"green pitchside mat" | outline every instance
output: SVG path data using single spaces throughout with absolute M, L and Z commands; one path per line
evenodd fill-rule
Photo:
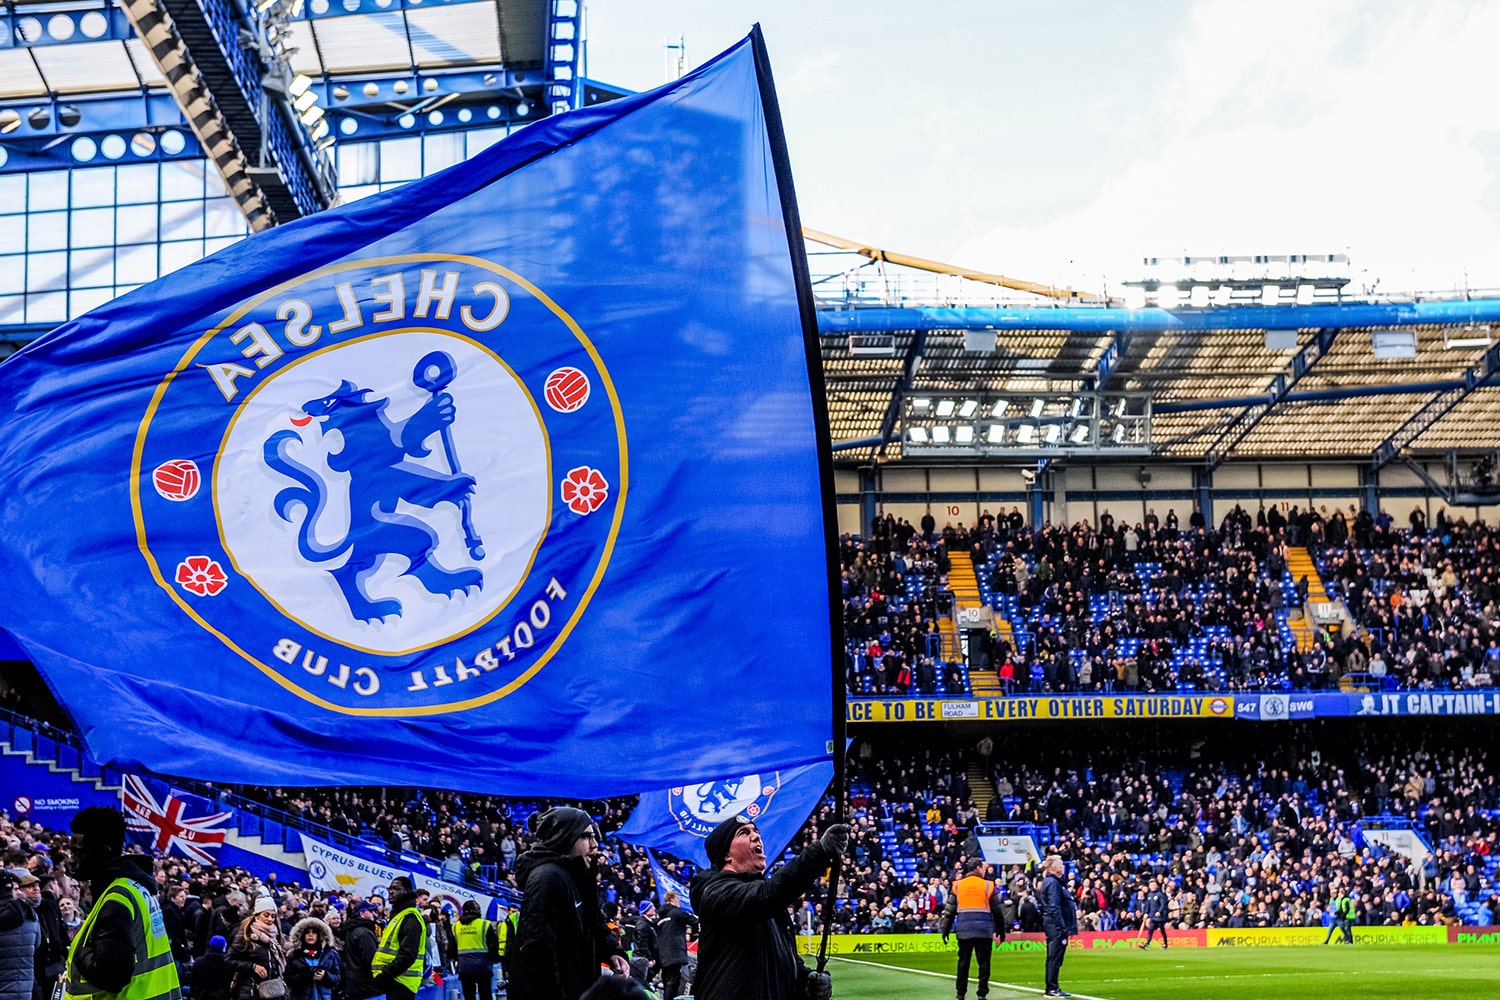
M 1069 953 L 1063 969 L 1061 987 L 1080 1000 L 1203 1000 L 1327 1000 L 1330 996 L 1411 1000 L 1491 1000 L 1500 994 L 1500 945 L 1457 947 L 1447 945 L 1363 946 L 1333 946 L 1141 950 Z M 950 1000 L 954 995 L 955 954 L 916 954 L 859 959 L 830 957 L 829 965 L 836 1000 Z M 989 1000 L 1021 1000 L 1042 995 L 1044 964 L 1041 952 L 994 955 Z M 968 996 L 974 998 L 976 986 L 971 980 Z

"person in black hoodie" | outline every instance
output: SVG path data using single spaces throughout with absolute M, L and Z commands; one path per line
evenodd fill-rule
M 95 806 L 80 811 L 71 822 L 77 875 L 89 884 L 94 905 L 90 917 L 92 924 L 82 941 L 75 939 L 66 973 L 73 992 L 121 993 L 136 977 L 136 934 L 144 935 L 154 952 L 157 936 L 165 940 L 151 857 L 146 855 L 123 856 L 125 821 L 120 810 Z M 164 967 L 140 973 L 153 979 L 153 993 L 177 1000 L 181 992 L 175 963 L 168 961 Z M 138 917 L 135 907 L 125 900 L 137 892 L 145 909 Z
M 742 814 L 719 824 L 705 839 L 705 849 L 713 869 L 695 874 L 690 888 L 692 906 L 702 925 L 693 994 L 706 1000 L 830 1000 L 832 989 L 829 975 L 808 969 L 798 956 L 788 908 L 812 887 L 824 870 L 848 848 L 849 828 L 843 824 L 831 824 L 818 839 L 768 878 L 763 843 L 754 822 Z
M 343 985 L 342 996 L 347 1000 L 364 1000 L 383 992 L 374 982 L 372 965 L 379 941 L 379 933 L 372 917 L 379 910 L 375 903 L 365 900 L 355 905 L 338 931 L 344 942 L 343 963 Z
M 573 807 L 557 807 L 529 818 L 538 845 L 518 858 L 516 876 L 524 896 L 514 941 L 510 943 L 511 976 L 508 987 L 509 1000 L 576 1000 L 600 978 L 600 965 L 607 962 L 618 975 L 629 975 L 629 966 L 622 950 L 609 932 L 598 902 L 598 839 L 591 816 Z
M 215 935 L 208 939 L 205 953 L 193 963 L 190 976 L 190 989 L 192 1000 L 231 1000 L 231 986 L 235 972 L 226 959 L 227 943 L 225 937 Z

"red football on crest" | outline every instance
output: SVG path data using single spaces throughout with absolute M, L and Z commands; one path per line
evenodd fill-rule
M 158 493 L 165 499 L 176 501 L 186 501 L 196 495 L 202 482 L 199 469 L 193 461 L 180 459 L 166 462 L 156 468 L 152 474 L 153 483 Z
M 562 367 L 552 372 L 547 379 L 545 385 L 545 397 L 549 405 L 558 412 L 567 413 L 575 412 L 587 402 L 591 389 L 588 377 L 579 369 L 571 367 Z

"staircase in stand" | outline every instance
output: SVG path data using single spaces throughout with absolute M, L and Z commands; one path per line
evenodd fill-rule
M 1308 607 L 1314 603 L 1325 603 L 1330 601 L 1314 560 L 1306 547 L 1288 547 L 1287 567 L 1293 581 L 1300 581 L 1305 575 L 1308 585 L 1306 601 L 1301 609 L 1302 617 L 1289 623 L 1297 642 L 1298 651 L 1305 651 L 1313 645 L 1317 633 Z
M 954 560 L 948 575 L 949 588 L 954 597 L 954 606 L 957 611 L 981 608 L 983 603 L 972 561 L 961 556 Z M 999 697 L 1004 695 L 998 676 L 998 664 L 992 664 L 990 670 L 970 671 L 969 676 L 972 693 L 978 697 Z M 1010 623 L 996 614 L 995 627 L 1000 638 L 1010 644 L 1010 648 L 1014 649 L 1015 639 Z M 940 630 L 946 628 L 953 629 L 956 638 L 956 629 L 950 618 L 939 622 Z M 961 648 L 955 640 L 956 655 L 961 654 Z
M 977 810 L 978 816 L 982 818 L 988 815 L 988 808 L 995 795 L 995 789 L 981 762 L 977 759 L 970 759 L 967 772 L 970 795 Z

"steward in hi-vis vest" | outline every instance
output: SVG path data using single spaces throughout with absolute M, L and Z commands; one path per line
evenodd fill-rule
M 155 888 L 152 860 L 149 856 L 122 856 L 125 831 L 124 817 L 118 810 L 94 806 L 77 814 L 72 823 L 77 875 L 89 883 L 94 903 L 69 948 L 63 995 L 69 1000 L 93 1000 L 107 996 L 112 1000 L 182 1000 L 178 973 Z
M 977 958 L 978 970 L 976 995 L 981 1000 L 986 1000 L 988 990 L 993 940 L 1004 940 L 1005 926 L 1001 895 L 987 875 L 988 866 L 982 857 L 969 860 L 965 867 L 966 874 L 953 884 L 940 921 L 940 929 L 945 945 L 951 932 L 958 937 L 959 949 L 955 988 L 958 1000 L 963 1000 L 967 990 L 971 957 Z
M 388 891 L 392 916 L 381 937 L 372 964 L 375 985 L 391 1000 L 413 1000 L 423 978 L 428 929 L 426 922 L 417 906 L 412 883 L 406 876 L 397 876 L 391 880 Z
M 481 917 L 479 904 L 472 899 L 463 904 L 460 918 L 453 928 L 458 960 L 458 970 L 464 1000 L 492 1000 L 492 986 L 494 963 L 499 960 L 499 940 L 495 924 Z

